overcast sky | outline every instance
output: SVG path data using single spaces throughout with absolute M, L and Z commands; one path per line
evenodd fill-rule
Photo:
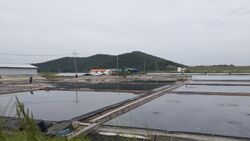
M 62 57 L 60 56 L 41 57 L 29 56 L 8 56 L 1 53 L 45 55 L 64 54 L 69 57 L 75 48 L 80 55 L 84 57 L 100 53 L 116 55 L 137 50 L 188 65 L 234 64 L 237 65 L 250 65 L 250 0 L 0 0 L 0 57 L 0 63 L 30 63 L 47 61 L 47 60 Z

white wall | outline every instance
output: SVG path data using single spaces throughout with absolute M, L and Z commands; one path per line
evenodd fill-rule
M 0 75 L 36 75 L 37 73 L 37 69 L 33 69 L 29 68 L 30 69 L 18 68 L 0 68 Z

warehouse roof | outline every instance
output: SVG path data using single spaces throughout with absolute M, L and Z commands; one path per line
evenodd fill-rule
M 20 68 L 33 69 L 37 69 L 37 67 L 29 64 L 0 64 L 0 68 Z

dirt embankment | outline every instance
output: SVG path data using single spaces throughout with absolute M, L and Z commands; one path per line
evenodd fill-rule
M 75 91 L 75 87 L 78 86 L 77 89 L 80 90 L 82 89 L 85 90 L 88 88 L 90 89 L 90 85 L 96 85 L 92 87 L 97 87 L 96 83 L 97 84 L 109 84 L 109 86 L 104 87 L 102 85 L 98 86 L 98 91 L 99 90 L 106 90 L 107 87 L 111 87 L 112 84 L 120 84 L 113 88 L 115 90 L 124 92 L 124 90 L 129 90 L 136 93 L 141 93 L 148 89 L 144 88 L 140 88 L 141 84 L 140 83 L 144 84 L 155 83 L 173 83 L 177 81 L 186 79 L 185 76 L 178 75 L 162 74 L 151 74 L 149 75 L 139 75 L 125 76 L 127 77 L 121 76 L 113 76 L 109 75 L 95 76 L 80 76 L 76 79 L 75 77 L 60 77 L 54 76 L 54 78 L 52 79 L 47 79 L 38 75 L 34 76 L 32 76 L 33 78 L 33 83 L 29 85 L 29 80 L 30 76 L 2 76 L 0 80 L 0 94 L 14 93 L 19 92 L 31 91 L 48 89 L 48 88 L 60 86 L 60 89 L 62 86 L 64 90 L 68 90 L 70 85 Z M 123 88 L 125 87 L 129 87 L 126 85 L 130 85 L 134 87 L 135 88 Z M 143 87 L 149 87 L 149 85 L 145 86 Z M 99 88 L 101 86 L 104 88 Z M 75 82 L 77 82 L 77 86 L 76 84 Z M 110 88 L 108 90 L 112 89 Z
M 49 77 L 50 78 L 43 77 L 39 75 L 33 75 L 33 82 L 36 83 L 58 82 L 77 82 L 98 83 L 108 83 L 127 82 L 136 82 L 134 81 L 143 82 L 177 82 L 175 81 L 186 79 L 186 77 L 181 75 L 175 74 L 174 75 L 168 74 L 155 74 L 151 73 L 153 74 L 144 75 L 140 75 L 120 76 L 105 75 L 97 76 L 80 76 L 76 79 L 75 77 L 59 76 L 54 75 L 53 78 Z M 20 75 L 2 75 L 0 79 L 0 84 L 28 84 L 30 76 Z
M 97 83 L 109 83 L 128 82 L 175 82 L 177 81 L 186 79 L 186 77 L 181 75 L 162 74 L 152 74 L 148 75 L 140 75 L 122 76 L 103 75 L 99 76 L 83 76 L 79 77 L 76 79 L 73 77 L 55 77 L 54 81 L 61 82 L 73 82 L 77 81 L 78 82 Z

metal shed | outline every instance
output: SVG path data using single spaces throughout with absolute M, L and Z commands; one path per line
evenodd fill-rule
M 37 73 L 37 69 L 39 69 L 35 66 L 28 64 L 0 64 L 0 75 L 36 75 Z

